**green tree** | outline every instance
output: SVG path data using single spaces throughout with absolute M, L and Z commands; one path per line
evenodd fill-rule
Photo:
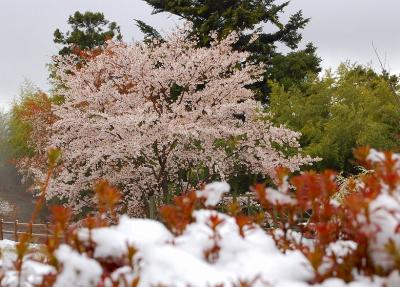
M 68 23 L 71 27 L 71 31 L 67 31 L 66 33 L 62 33 L 59 29 L 55 30 L 54 35 L 54 43 L 63 45 L 59 52 L 60 55 L 64 55 L 71 54 L 77 47 L 80 51 L 89 50 L 98 47 L 104 44 L 107 40 L 112 39 L 121 40 L 122 38 L 119 27 L 116 22 L 110 22 L 106 20 L 103 13 L 97 13 L 89 12 L 81 13 L 78 11 L 68 18 Z
M 239 40 L 235 48 L 252 52 L 252 59 L 267 66 L 267 71 L 263 81 L 257 83 L 254 87 L 261 99 L 267 102 L 270 89 L 267 84 L 267 80 L 283 80 L 285 85 L 297 84 L 307 77 L 307 73 L 320 73 L 320 61 L 315 52 L 315 48 L 310 45 L 305 49 L 285 55 L 278 52 L 276 45 L 280 43 L 292 49 L 296 49 L 302 37 L 300 32 L 310 20 L 303 17 L 302 10 L 288 17 L 288 21 L 284 23 L 281 19 L 289 2 L 277 4 L 275 0 L 223 0 L 219 1 L 211 0 L 144 0 L 154 8 L 153 13 L 169 12 L 193 23 L 193 33 L 199 38 L 201 46 L 208 46 L 211 40 L 210 33 L 216 31 L 220 39 L 234 31 L 239 31 Z M 139 28 L 149 37 L 154 36 L 154 29 L 140 22 Z M 251 41 L 253 31 L 258 31 L 260 37 L 255 41 Z M 266 33 L 262 26 L 268 26 L 272 32 Z
M 321 70 L 320 65 L 321 59 L 316 56 L 316 48 L 310 42 L 304 50 L 300 50 L 288 53 L 287 55 L 279 54 L 277 53 L 272 59 L 270 68 L 266 71 L 267 78 L 279 83 L 287 90 L 293 87 L 302 88 L 308 76 L 319 73 Z
M 52 121 L 51 104 L 55 101 L 30 83 L 25 83 L 21 88 L 20 96 L 18 100 L 14 102 L 13 106 L 7 116 L 6 127 L 7 125 L 7 143 L 11 148 L 11 152 L 12 158 L 18 161 L 25 158 L 34 158 L 41 150 L 40 145 L 47 137 L 46 125 Z
M 144 0 L 154 8 L 153 13 L 168 12 L 178 16 L 193 23 L 193 30 L 200 39 L 200 44 L 207 45 L 211 42 L 210 32 L 217 32 L 220 37 L 224 37 L 236 30 L 242 31 L 240 44 L 242 47 L 248 45 L 251 37 L 243 31 L 247 29 L 254 30 L 261 23 L 266 23 L 271 24 L 278 30 L 275 32 L 261 34 L 260 38 L 256 45 L 260 45 L 264 48 L 270 49 L 277 41 L 281 42 L 292 48 L 296 48 L 302 37 L 298 30 L 303 28 L 309 20 L 304 18 L 301 11 L 296 13 L 290 17 L 288 22 L 284 25 L 280 20 L 280 16 L 289 3 L 275 4 L 273 0 L 222 0 L 220 1 L 208 0 Z M 262 48 L 255 51 L 264 54 Z
M 136 24 L 141 31 L 144 35 L 144 39 L 145 43 L 146 41 L 148 42 L 155 38 L 158 39 L 162 40 L 162 37 L 160 33 L 154 28 L 144 22 L 140 20 L 135 20 Z
M 301 88 L 292 86 L 288 91 L 278 83 L 272 83 L 271 103 L 270 110 L 273 115 L 273 121 L 279 124 L 284 124 L 292 129 L 300 131 L 303 135 L 301 143 L 306 153 L 323 158 L 316 166 L 321 169 L 326 168 L 342 170 L 348 173 L 355 172 L 355 164 L 353 156 L 353 148 L 360 146 L 369 146 L 380 149 L 399 151 L 400 119 L 400 107 L 398 103 L 397 95 L 393 93 L 393 88 L 398 91 L 398 79 L 392 76 L 390 80 L 392 85 L 390 85 L 386 76 L 379 75 L 370 68 L 357 65 L 341 64 L 336 73 L 328 72 L 321 78 L 311 75 Z

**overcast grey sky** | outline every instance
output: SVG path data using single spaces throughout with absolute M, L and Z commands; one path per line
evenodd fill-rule
M 66 19 L 77 10 L 84 11 L 100 11 L 105 13 L 107 19 L 118 22 L 121 27 L 125 40 L 141 39 L 141 35 L 131 19 L 140 19 L 166 32 L 180 21 L 175 17 L 171 17 L 167 14 L 151 15 L 151 8 L 144 2 L 140 0 L 0 0 L 0 28 L 2 26 L 0 50 L 0 107 L 7 106 L 18 93 L 19 87 L 25 79 L 30 80 L 44 90 L 48 89 L 46 64 L 57 49 L 52 40 L 53 31 L 57 28 L 66 29 Z M 400 73 L 400 18 L 398 14 L 400 10 L 400 0 L 293 0 L 287 12 L 292 12 L 302 9 L 306 17 L 313 18 L 303 33 L 304 39 L 303 43 L 312 42 L 319 48 L 318 53 L 322 58 L 324 68 L 334 67 L 342 61 L 349 60 L 361 63 L 372 63 L 375 67 L 377 63 L 371 44 L 373 40 L 383 57 L 386 55 L 388 66 L 393 73 Z

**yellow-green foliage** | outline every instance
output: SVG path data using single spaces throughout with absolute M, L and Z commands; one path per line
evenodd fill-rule
M 274 115 L 274 121 L 280 124 L 286 124 L 289 128 L 303 132 L 302 144 L 306 153 L 324 158 L 322 162 L 315 164 L 319 168 L 332 168 L 352 172 L 354 168 L 352 151 L 355 147 L 368 145 L 375 148 L 399 150 L 400 108 L 398 100 L 391 86 L 397 89 L 398 80 L 395 76 L 389 79 L 376 73 L 370 68 L 357 65 L 342 64 L 335 73 L 328 72 L 320 78 L 316 76 L 309 78 L 301 89 L 293 88 L 287 91 L 276 83 L 272 83 L 272 90 L 270 110 Z
M 20 100 L 15 102 L 12 107 L 9 118 L 8 124 L 9 130 L 8 141 L 13 151 L 13 155 L 15 158 L 19 158 L 27 156 L 32 156 L 34 152 L 33 147 L 29 144 L 29 140 L 32 129 L 32 127 L 28 120 L 26 122 L 24 115 L 27 108 L 27 102 L 33 100 L 35 96 L 35 91 L 30 88 L 22 88 Z
M 32 137 L 35 122 L 37 122 L 40 117 L 46 117 L 46 115 L 51 109 L 52 98 L 49 98 L 47 95 L 31 85 L 32 84 L 26 84 L 21 90 L 21 94 L 19 100 L 14 103 L 10 112 L 9 112 L 7 125 L 8 127 L 8 143 L 11 147 L 13 156 L 16 159 L 27 157 L 31 157 L 35 155 L 37 151 L 37 142 Z M 41 138 L 45 136 L 45 129 L 39 132 L 42 132 Z M 49 118 L 44 118 L 43 121 L 49 121 Z

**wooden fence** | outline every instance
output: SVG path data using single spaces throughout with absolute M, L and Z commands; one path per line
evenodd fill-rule
M 0 219 L 0 240 L 7 239 L 17 241 L 18 243 L 20 235 L 27 233 L 31 235 L 32 241 L 37 242 L 45 242 L 49 237 L 51 235 L 50 228 L 51 227 L 49 223 L 42 224 L 38 223 L 29 224 L 31 223 L 22 223 L 17 220 L 13 221 L 5 221 L 4 219 Z
M 21 235 L 26 233 L 30 234 L 33 242 L 42 243 L 46 242 L 50 236 L 52 236 L 52 226 L 49 222 L 45 223 L 32 223 L 34 224 L 20 222 L 17 220 L 11 221 L 0 218 L 0 240 L 6 239 L 13 240 L 18 242 Z M 246 212 L 251 213 L 251 207 L 253 207 L 255 203 L 255 199 L 253 194 L 249 193 L 244 195 L 238 196 L 227 196 L 223 198 L 223 203 L 226 204 L 233 201 L 237 201 L 244 208 Z M 147 200 L 146 205 L 147 213 L 147 217 L 151 219 L 159 219 L 158 208 L 161 204 L 161 198 L 154 196 L 150 196 Z

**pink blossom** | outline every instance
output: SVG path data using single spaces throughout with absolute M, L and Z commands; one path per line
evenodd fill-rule
M 182 28 L 169 35 L 163 43 L 155 41 L 150 45 L 142 43 L 125 44 L 109 42 L 102 53 L 89 61 L 83 66 L 77 66 L 74 57 L 58 58 L 58 76 L 64 88 L 58 91 L 65 99 L 64 103 L 54 107 L 55 122 L 47 146 L 61 148 L 63 156 L 63 164 L 49 188 L 48 198 L 56 197 L 64 199 L 77 212 L 94 205 L 93 193 L 89 192 L 94 182 L 100 178 L 106 179 L 121 188 L 124 199 L 124 210 L 131 214 L 141 214 L 143 210 L 143 199 L 150 194 L 164 194 L 171 189 L 186 190 L 194 185 L 192 178 L 198 178 L 198 182 L 207 180 L 204 174 L 223 180 L 235 173 L 238 164 L 255 174 L 273 175 L 276 166 L 284 166 L 295 172 L 303 165 L 313 163 L 313 158 L 301 156 L 298 140 L 300 133 L 292 131 L 282 126 L 277 127 L 267 120 L 260 103 L 255 100 L 253 92 L 245 87 L 257 81 L 263 73 L 263 67 L 249 63 L 242 63 L 250 54 L 233 50 L 232 45 L 238 39 L 234 33 L 220 42 L 216 41 L 208 48 L 199 48 L 195 39 L 188 38 L 187 28 Z M 225 147 L 217 144 L 224 141 L 235 143 L 228 153 Z M 283 151 L 288 148 L 298 151 L 290 156 L 285 155 Z

